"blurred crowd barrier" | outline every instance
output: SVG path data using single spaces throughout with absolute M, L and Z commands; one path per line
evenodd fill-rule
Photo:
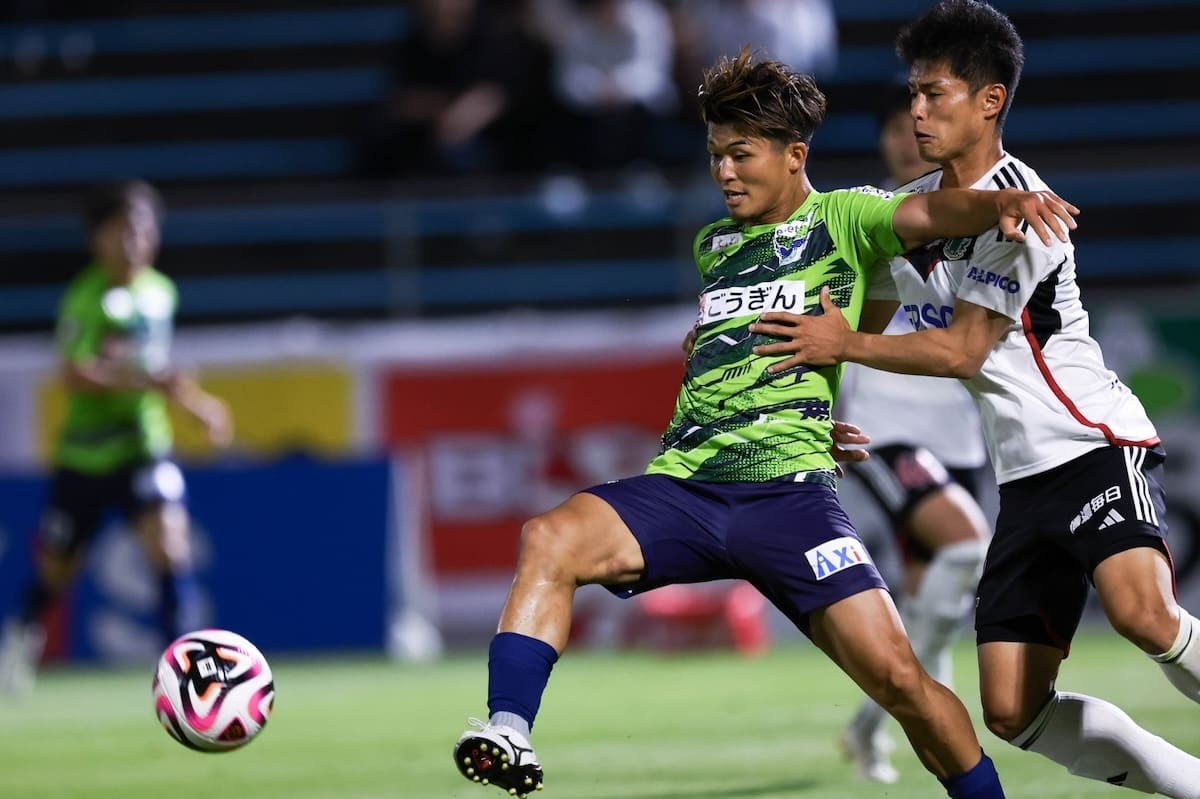
M 386 649 L 401 657 L 434 657 L 442 646 L 487 641 L 509 584 L 522 522 L 585 486 L 640 472 L 656 448 L 682 374 L 681 339 L 693 322 L 693 308 L 677 306 L 648 310 L 560 313 L 524 312 L 407 323 L 338 325 L 305 322 L 184 330 L 176 343 L 180 361 L 196 366 L 203 383 L 229 399 L 238 422 L 237 446 L 226 454 L 209 452 L 196 431 L 179 422 L 179 453 L 188 479 L 210 621 L 245 631 L 271 650 Z M 1200 329 L 1200 307 L 1186 291 L 1095 296 L 1093 324 L 1111 363 L 1145 400 L 1167 443 L 1170 540 L 1185 604 L 1200 605 Z M 44 495 L 48 438 L 61 410 L 49 337 L 34 336 L 0 341 L 0 613 L 13 605 Z M 55 653 L 69 657 L 119 659 L 145 656 L 154 647 L 153 583 L 131 538 L 112 525 L 89 554 L 88 574 L 58 619 Z M 597 589 L 579 593 L 577 643 L 600 645 L 628 642 L 633 606 Z M 846 482 L 842 498 L 887 571 L 886 533 L 853 483 Z

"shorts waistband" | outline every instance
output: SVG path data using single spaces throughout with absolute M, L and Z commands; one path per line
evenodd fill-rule
M 780 481 L 788 482 L 818 484 L 826 486 L 836 491 L 838 487 L 838 479 L 835 470 L 810 470 L 784 475 L 776 479 Z

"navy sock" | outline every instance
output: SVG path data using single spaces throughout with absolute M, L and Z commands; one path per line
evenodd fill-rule
M 489 650 L 488 708 L 490 713 L 511 712 L 527 720 L 531 728 L 541 703 L 542 695 L 547 685 L 552 668 L 559 655 L 552 646 L 540 640 L 516 633 L 498 633 L 492 640 Z
M 951 799 L 1004 799 L 1005 795 L 993 763 L 986 753 L 981 753 L 981 759 L 978 764 L 965 773 L 943 780 L 942 783 Z
M 193 573 L 188 569 L 160 575 L 159 625 L 163 636 L 168 642 L 200 626 L 200 613 L 199 590 Z
M 39 622 L 42 614 L 54 599 L 54 593 L 50 590 L 39 576 L 35 576 L 30 583 L 25 595 L 20 617 L 22 623 L 27 626 Z

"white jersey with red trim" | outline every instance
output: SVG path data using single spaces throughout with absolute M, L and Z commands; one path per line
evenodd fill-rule
M 999 484 L 1038 474 L 1105 445 L 1152 446 L 1158 442 L 1157 432 L 1137 397 L 1105 366 L 1099 345 L 1090 335 L 1088 314 L 1082 305 L 1076 275 L 1073 245 L 1055 240 L 1048 247 L 1030 230 L 1024 243 L 1010 242 L 995 228 L 977 237 L 937 241 L 892 260 L 891 274 L 902 305 L 916 329 L 949 326 L 958 300 L 986 307 L 1013 320 L 977 374 L 963 382 L 979 407 L 991 459 Z M 1049 188 L 1031 168 L 1006 153 L 972 188 L 1041 190 Z M 899 191 L 931 191 L 940 187 L 942 171 L 937 170 L 903 187 Z M 876 296 L 885 297 L 888 291 L 876 289 Z

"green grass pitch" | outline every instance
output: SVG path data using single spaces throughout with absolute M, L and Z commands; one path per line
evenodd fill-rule
M 375 660 L 279 660 L 273 664 L 278 692 L 274 715 L 260 738 L 242 751 L 218 755 L 196 754 L 171 741 L 150 710 L 150 669 L 109 671 L 48 670 L 33 696 L 19 703 L 0 697 L 0 797 L 15 799 L 127 799 L 196 796 L 297 799 L 500 799 L 504 792 L 464 782 L 451 763 L 450 750 L 468 715 L 484 715 L 485 651 L 427 666 L 410 666 Z M 743 659 L 727 653 L 569 653 L 556 668 L 533 739 L 548 779 L 539 799 L 770 799 L 930 798 L 945 794 L 903 745 L 894 758 L 903 775 L 900 784 L 885 788 L 857 780 L 837 754 L 833 741 L 858 698 L 856 689 L 810 645 L 788 642 L 761 659 Z M 1110 633 L 1081 633 L 1059 683 L 1062 688 L 1092 693 L 1115 701 L 1146 727 L 1191 752 L 1200 752 L 1200 709 L 1172 690 L 1154 664 Z M 965 643 L 956 650 L 955 682 L 1003 776 L 1010 799 L 1102 799 L 1134 794 L 1073 777 L 1036 755 L 1020 752 L 990 737 L 979 723 L 973 650 Z

